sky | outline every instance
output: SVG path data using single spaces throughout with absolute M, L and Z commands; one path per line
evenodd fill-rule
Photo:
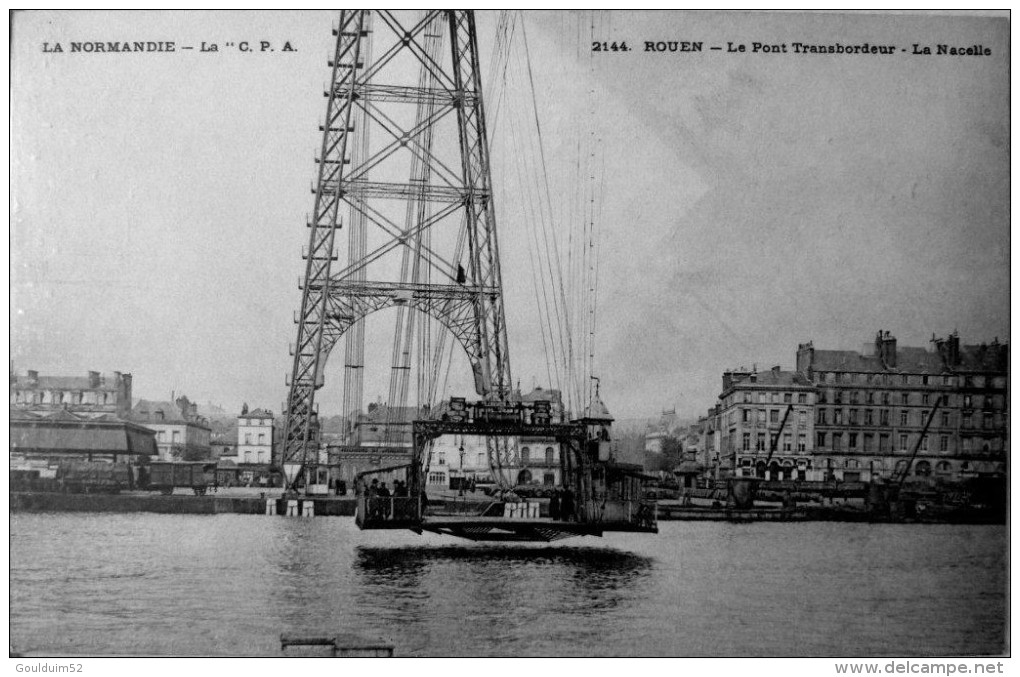
M 549 385 L 527 241 L 536 227 L 516 192 L 522 160 L 514 153 L 512 121 L 538 112 L 549 191 L 549 222 L 564 247 L 583 186 L 576 167 L 579 139 L 605 164 L 596 197 L 599 280 L 594 372 L 601 378 L 603 399 L 617 417 L 651 416 L 674 406 L 683 417 L 705 412 L 718 398 L 723 371 L 744 366 L 793 368 L 797 345 L 811 340 L 818 349 L 858 349 L 883 328 L 905 345 L 926 346 L 931 337 L 958 330 L 965 344 L 1009 337 L 1009 27 L 1007 19 L 940 16 L 646 12 L 592 12 L 525 12 L 515 49 L 527 38 L 535 95 L 515 90 L 498 118 L 491 98 L 493 172 L 513 375 L 525 387 Z M 298 290 L 319 138 L 333 12 L 37 12 L 16 14 L 12 31 L 11 150 L 11 358 L 15 371 L 83 375 L 89 370 L 131 372 L 136 397 L 163 399 L 174 393 L 238 410 L 242 402 L 277 410 L 285 399 Z M 391 317 L 370 318 L 366 399 L 386 398 L 387 333 Z M 173 41 L 196 50 L 142 54 L 69 54 L 70 41 Z M 795 54 L 793 44 L 896 45 L 893 55 Z M 342 364 L 332 359 L 318 399 L 322 413 L 338 413 Z M 914 55 L 913 44 L 987 47 L 990 56 Z M 481 68 L 490 67 L 497 15 L 478 15 Z M 646 53 L 645 41 L 702 41 L 701 53 Z M 465 359 L 453 359 L 448 394 L 472 396 Z M 591 42 L 626 42 L 632 51 L 593 53 Z M 273 52 L 240 52 L 236 44 L 271 41 Z M 787 53 L 753 53 L 754 42 L 787 46 Z

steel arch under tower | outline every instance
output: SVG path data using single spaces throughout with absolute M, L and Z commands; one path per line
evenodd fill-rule
M 322 137 L 306 261 L 288 397 L 282 462 L 293 469 L 310 463 L 317 448 L 315 436 L 315 391 L 324 384 L 324 366 L 341 336 L 346 336 L 345 415 L 360 409 L 364 352 L 364 318 L 371 312 L 396 307 L 390 402 L 406 402 L 415 316 L 442 324 L 465 350 L 473 370 L 477 392 L 487 400 L 501 401 L 510 398 L 511 379 L 474 14 L 463 10 L 436 10 L 420 13 L 411 21 L 382 10 L 343 10 L 340 15 L 335 51 L 329 63 L 332 73 Z M 489 445 L 489 463 L 496 477 L 514 461 L 515 446 L 505 440 Z M 345 226 L 349 228 L 347 254 L 340 268 L 336 232 Z M 442 348 L 432 351 L 438 364 Z M 288 486 L 298 476 L 288 472 Z

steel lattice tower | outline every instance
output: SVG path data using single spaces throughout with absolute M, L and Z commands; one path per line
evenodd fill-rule
M 324 366 L 340 338 L 346 335 L 345 412 L 360 409 L 364 350 L 364 317 L 376 311 L 395 306 L 397 313 L 390 398 L 405 401 L 414 315 L 441 323 L 466 351 L 478 393 L 487 400 L 506 400 L 510 397 L 511 379 L 474 14 L 463 10 L 429 10 L 409 21 L 383 10 L 343 10 L 340 17 L 331 73 L 318 167 L 302 291 L 286 415 L 283 463 L 307 465 L 315 452 L 315 391 L 324 384 Z M 489 461 L 494 471 L 511 463 L 514 445 L 503 443 L 489 447 Z M 348 227 L 347 252 L 341 269 L 337 231 Z

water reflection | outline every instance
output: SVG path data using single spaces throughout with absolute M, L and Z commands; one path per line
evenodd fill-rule
M 354 564 L 358 582 L 359 607 L 374 609 L 376 614 L 400 619 L 408 627 L 409 653 L 428 652 L 429 644 L 456 647 L 455 655 L 533 655 L 545 653 L 538 647 L 547 646 L 549 655 L 557 654 L 582 628 L 577 625 L 577 618 L 618 612 L 642 597 L 641 585 L 653 569 L 653 560 L 633 553 L 592 547 L 449 546 L 443 547 L 362 547 L 357 548 Z

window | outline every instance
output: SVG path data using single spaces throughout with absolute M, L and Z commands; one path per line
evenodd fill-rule
M 759 392 L 761 393 L 758 393 L 758 403 L 759 403 L 763 404 L 767 402 L 767 394 L 763 392 Z
M 962 414 L 962 427 L 967 429 L 972 428 L 973 423 L 972 416 L 971 412 L 966 412 Z
M 827 425 L 827 420 L 826 409 L 820 408 L 817 413 L 817 424 Z
M 928 375 L 922 375 L 922 385 L 928 385 L 929 381 L 929 379 Z
M 804 393 L 800 393 L 802 394 L 798 394 L 798 403 L 801 404 L 806 404 L 807 402 L 807 395 Z
M 881 434 L 879 437 L 879 451 L 882 453 L 888 453 L 890 450 L 890 436 L 887 434 Z
M 904 392 L 901 396 L 901 403 L 904 407 L 909 405 L 909 394 Z
M 244 436 L 244 444 L 251 444 L 251 433 L 245 433 Z M 176 434 L 175 432 L 175 436 L 176 438 Z
M 520 454 L 521 464 L 526 466 L 530 461 L 530 447 L 522 447 Z
M 866 400 L 867 404 L 874 404 L 875 400 L 875 394 L 873 391 L 869 391 L 867 394 Z
M 799 411 L 798 414 L 798 421 L 800 426 L 802 427 L 806 426 L 807 422 L 807 411 Z
M 924 410 L 920 410 L 920 425 L 924 426 L 927 422 L 928 411 Z
M 950 416 L 949 412 L 942 412 L 941 418 L 943 427 L 950 427 Z
M 901 379 L 903 384 L 909 384 L 909 377 L 907 374 L 903 374 Z
M 833 409 L 833 421 L 834 425 L 841 425 L 843 422 L 843 409 Z
M 547 447 L 545 451 L 545 461 L 547 465 L 552 465 L 554 462 L 554 449 L 551 447 Z
M 945 435 L 940 436 L 939 451 L 943 452 L 947 452 L 949 448 L 949 437 Z
M 889 426 L 889 410 L 883 408 L 880 412 L 880 425 L 885 426 Z
M 760 423 L 766 423 L 766 411 L 763 409 L 757 409 L 757 421 Z
M 843 399 L 842 396 L 842 391 L 838 390 L 837 389 L 834 393 L 834 397 L 833 402 L 837 404 L 841 404 Z
M 967 408 L 971 407 L 972 405 L 972 399 L 971 395 L 964 395 L 964 401 L 963 406 Z
M 752 422 L 752 409 L 742 409 L 742 419 L 744 423 Z
M 944 393 L 941 397 L 941 405 L 944 406 L 948 406 L 949 404 L 949 395 Z
M 821 404 L 822 403 L 826 403 L 828 400 L 827 391 L 821 389 L 818 393 L 817 403 Z
M 930 396 L 928 393 L 924 393 L 923 395 L 922 393 L 922 405 L 926 406 L 930 404 Z
M 816 440 L 816 448 L 822 448 L 826 446 L 826 433 L 822 432 L 818 432 Z
M 446 457 L 445 452 L 439 452 L 437 456 L 437 464 L 441 466 L 446 464 Z
M 943 376 L 943 385 L 951 385 L 951 377 L 947 375 Z
M 157 437 L 158 441 L 163 442 L 165 441 L 166 434 L 166 431 L 162 430 L 161 430 L 157 432 Z
M 783 399 L 784 403 L 792 403 L 792 393 L 786 393 L 783 395 Z
M 859 401 L 859 391 L 854 390 L 850 392 L 850 403 L 853 404 L 857 404 Z
M 546 486 L 553 486 L 555 483 L 555 475 L 552 473 L 545 473 L 543 476 L 543 484 Z
M 835 453 L 842 450 L 842 433 L 834 433 L 832 436 L 832 449 Z
M 983 416 L 983 427 L 986 429 L 993 429 L 993 419 L 992 414 L 986 412 Z
M 906 451 L 908 448 L 908 435 L 902 432 L 899 436 L 899 449 L 902 451 Z
M 849 438 L 848 445 L 850 449 L 856 449 L 858 445 L 858 433 L 850 433 Z
M 863 451 L 867 453 L 872 451 L 874 446 L 873 441 L 873 434 L 863 434 Z
M 756 443 L 756 451 L 766 451 L 765 440 L 765 433 L 758 433 Z
M 771 410 L 769 415 L 770 417 L 770 423 L 776 423 L 780 422 L 778 417 L 779 411 L 777 410 Z
M 882 404 L 888 406 L 890 403 L 890 393 L 886 392 L 882 392 Z
M 480 467 L 484 467 L 485 463 L 485 454 L 483 453 L 478 453 L 477 456 L 477 460 L 476 464 Z
M 172 442 L 175 443 L 179 443 L 180 441 L 180 431 L 176 430 L 172 431 Z
M 783 451 L 788 452 L 792 451 L 792 434 L 786 433 L 783 437 Z
M 927 451 L 928 449 L 928 438 L 926 435 L 922 437 L 920 446 L 920 450 L 923 451 Z
M 264 445 L 265 443 L 265 434 L 261 433 L 258 436 L 258 444 L 260 445 Z
M 750 403 L 751 401 L 751 393 L 746 391 L 743 394 L 743 402 L 746 403 Z
M 798 452 L 806 452 L 806 435 L 801 433 L 798 437 Z
M 849 425 L 858 425 L 858 409 L 849 409 Z
M 908 411 L 904 410 L 900 410 L 900 415 L 899 422 L 902 427 L 908 425 L 909 416 Z
M 779 393 L 775 392 L 771 393 L 771 402 L 774 404 L 779 402 Z
M 742 450 L 746 451 L 750 451 L 750 433 L 745 432 L 742 436 Z

